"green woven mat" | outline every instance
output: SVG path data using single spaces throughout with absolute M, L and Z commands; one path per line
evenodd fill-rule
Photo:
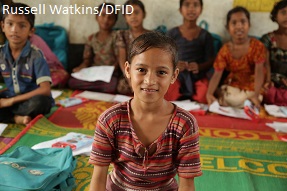
M 220 138 L 200 137 L 201 158 L 203 174 L 201 177 L 195 178 L 196 190 L 205 191 L 264 191 L 286 191 L 287 181 L 287 145 L 285 142 L 271 141 L 247 140 L 224 139 Z M 71 131 L 92 135 L 94 131 L 88 130 L 71 128 L 73 129 L 58 127 L 43 117 L 38 120 L 29 130 L 8 152 L 13 150 L 15 147 L 23 145 L 32 146 L 37 143 L 55 138 L 56 137 L 62 136 Z M 87 163 L 89 157 L 83 156 L 78 156 L 77 168 L 74 172 L 77 185 L 74 191 L 82 191 L 87 190 L 92 173 L 92 166 Z
M 8 124 L 8 126 L 0 137 L 0 151 L 9 145 L 17 135 L 18 135 L 25 129 L 25 125 L 12 124 Z M 56 100 L 63 99 L 71 96 L 73 92 L 72 90 L 66 89 L 61 89 L 62 93 L 60 96 L 55 99 Z M 45 115 L 47 118 L 55 112 L 58 108 L 58 106 L 53 106 L 49 114 Z M 1 86 L 5 87 L 5 84 L 1 83 L 3 84 L 0 83 Z M 1 91 L 1 87 L 0 89 Z

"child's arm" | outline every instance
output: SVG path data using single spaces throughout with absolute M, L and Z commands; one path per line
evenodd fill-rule
M 265 82 L 264 87 L 266 90 L 271 84 L 271 74 L 270 59 L 269 61 L 270 54 L 268 50 L 265 51 L 267 51 L 266 56 L 265 69 L 266 67 L 266 78 Z
M 199 64 L 195 62 L 192 62 L 188 63 L 188 71 L 190 71 L 194 73 L 199 73 L 201 71 L 207 70 L 211 68 L 212 68 L 213 63 L 214 59 L 212 58 L 211 57 L 208 61 L 203 63 Z
M 215 70 L 215 71 L 212 77 L 209 82 L 206 98 L 208 103 L 208 105 L 213 104 L 211 103 L 217 99 L 214 97 L 214 93 L 218 86 L 223 73 L 223 69 L 222 71 Z
M 84 60 L 79 66 L 74 68 L 73 71 L 73 72 L 77 72 L 84 68 L 86 68 L 90 66 L 91 64 L 90 60 L 88 59 L 84 59 Z
M 92 45 L 94 36 L 96 35 L 94 34 L 93 34 L 89 36 L 87 41 L 84 47 L 83 56 L 83 60 L 81 64 L 73 69 L 73 72 L 77 72 L 84 68 L 90 67 L 92 65 L 94 54 Z
M 250 98 L 250 100 L 254 103 L 256 107 L 260 108 L 260 102 L 259 97 L 260 93 L 264 80 L 264 65 L 263 63 L 259 63 L 255 65 L 255 82 L 254 86 L 255 85 L 254 89 L 255 95 Z
M 94 167 L 93 174 L 91 179 L 89 191 L 106 191 L 106 186 L 108 170 L 109 166 L 100 166 L 94 165 Z
M 177 191 L 195 191 L 194 178 L 187 178 L 189 179 L 185 178 L 179 177 L 179 190 Z
M 0 101 L 0 108 L 7 107 L 14 105 L 16 103 L 24 101 L 29 99 L 34 96 L 39 95 L 43 95 L 50 96 L 51 94 L 51 86 L 49 81 L 45 81 L 45 82 L 40 83 L 38 88 L 30 92 L 28 92 L 24 94 L 18 95 L 14 97 L 8 98 L 1 98 Z

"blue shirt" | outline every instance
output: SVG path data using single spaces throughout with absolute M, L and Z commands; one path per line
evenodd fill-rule
M 8 41 L 0 47 L 0 70 L 5 82 L 8 91 L 3 92 L 2 95 L 4 94 L 5 97 L 13 97 L 17 95 L 26 93 L 34 90 L 38 88 L 40 83 L 48 81 L 48 82 L 52 82 L 50 75 L 50 71 L 47 63 L 41 51 L 35 47 L 31 46 L 30 41 L 29 43 L 28 39 L 19 57 L 15 61 L 12 57 L 9 47 L 9 43 Z

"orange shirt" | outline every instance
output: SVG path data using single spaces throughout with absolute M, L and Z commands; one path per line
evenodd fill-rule
M 218 54 L 214 63 L 214 69 L 220 71 L 224 70 L 230 72 L 225 80 L 225 84 L 244 90 L 254 91 L 255 71 L 255 64 L 263 64 L 266 59 L 266 51 L 264 45 L 258 40 L 254 38 L 250 38 L 250 45 L 247 54 L 238 59 L 234 58 L 233 57 L 228 47 L 227 43 L 223 45 Z

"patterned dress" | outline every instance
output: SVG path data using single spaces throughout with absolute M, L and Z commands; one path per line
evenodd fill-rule
M 92 165 L 107 166 L 112 162 L 114 165 L 114 169 L 109 175 L 106 190 L 111 191 L 137 190 L 156 191 L 175 191 L 179 188 L 174 178 L 177 173 L 179 177 L 187 178 L 199 177 L 202 173 L 200 168 L 199 149 L 199 129 L 195 118 L 188 112 L 176 106 L 168 125 L 163 133 L 151 144 L 146 148 L 136 134 L 131 121 L 131 115 L 130 101 L 113 106 L 105 111 L 99 118 L 96 127 L 93 145 L 89 161 Z M 149 150 L 154 147 L 156 151 L 150 155 Z
M 287 50 L 282 49 L 278 47 L 277 48 L 277 43 L 275 38 L 275 34 L 273 31 L 262 36 L 261 40 L 269 51 L 270 58 L 269 58 L 271 70 L 272 75 L 273 74 L 279 74 L 283 75 L 287 78 Z M 264 102 L 268 104 L 274 104 L 278 105 L 287 106 L 287 89 L 282 87 L 271 87 L 268 91 L 264 96 Z
M 250 45 L 247 54 L 238 59 L 234 58 L 232 55 L 227 43 L 223 45 L 218 54 L 214 63 L 214 69 L 220 71 L 227 70 L 229 73 L 224 82 L 224 84 L 244 90 L 254 91 L 255 69 L 255 64 L 264 64 L 266 57 L 265 48 L 263 44 L 258 40 L 254 38 L 250 38 Z
M 69 80 L 69 87 L 72 89 L 76 89 L 96 91 L 108 93 L 116 93 L 116 89 L 118 81 L 117 54 L 116 44 L 116 33 L 114 30 L 106 40 L 102 42 L 97 39 L 97 33 L 90 35 L 84 49 L 83 55 L 83 59 L 87 59 L 91 61 L 92 65 L 90 66 L 116 66 L 115 70 L 110 82 L 108 83 L 101 81 L 90 82 L 79 80 L 75 78 L 71 77 Z

